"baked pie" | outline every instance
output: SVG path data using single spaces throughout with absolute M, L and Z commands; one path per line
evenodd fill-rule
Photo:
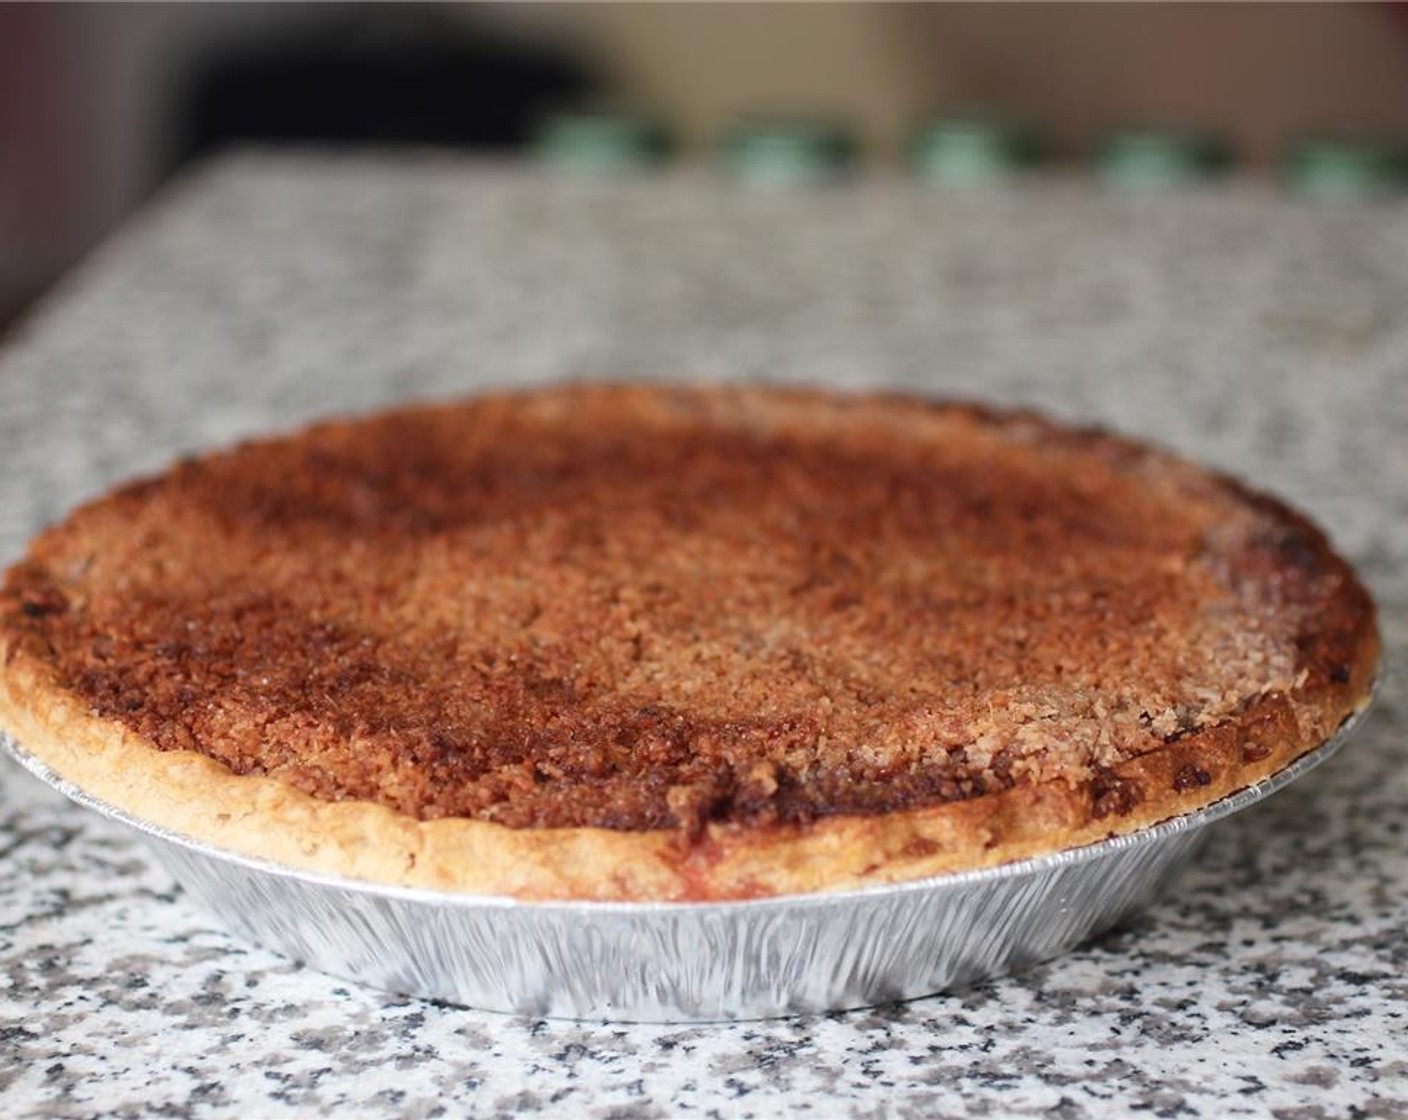
M 1315 527 L 1276 501 L 1170 455 L 1101 432 L 1069 430 L 1031 414 L 889 396 L 756 387 L 656 387 L 562 386 L 393 410 L 189 459 L 92 502 L 37 537 L 0 591 L 0 725 L 26 751 L 97 799 L 205 844 L 295 868 L 391 884 L 530 899 L 711 900 L 849 889 L 995 865 L 1142 829 L 1256 783 L 1322 743 L 1367 702 L 1379 654 L 1372 600 Z

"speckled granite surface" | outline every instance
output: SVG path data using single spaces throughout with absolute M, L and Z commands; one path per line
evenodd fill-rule
M 85 265 L 0 352 L 0 560 L 77 499 L 182 452 L 334 411 L 560 376 L 763 377 L 896 386 L 1024 403 L 1162 441 L 1282 494 L 1325 523 L 1379 594 L 1391 662 L 1377 710 L 1343 753 L 1284 794 L 1223 824 L 1170 895 L 1131 927 L 1023 975 L 893 1008 L 800 1020 L 721 1026 L 631 1026 L 527 1021 L 358 990 L 225 936 L 183 896 L 133 837 L 66 804 L 8 763 L 0 767 L 0 1115 L 7 1117 L 181 1117 L 559 1115 L 595 1117 L 895 1116 L 900 1117 L 1408 1117 L 1408 491 L 1408 208 L 1308 208 L 1245 185 L 1199 196 L 1111 200 L 1067 182 L 991 197 L 938 195 L 883 181 L 804 196 L 740 195 L 701 176 L 627 184 L 615 191 L 434 157 L 405 160 L 245 155 L 215 164 L 180 184 Z

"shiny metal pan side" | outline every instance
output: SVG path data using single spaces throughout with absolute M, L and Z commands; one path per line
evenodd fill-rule
M 30 771 L 80 804 L 147 833 L 156 854 L 184 887 L 231 931 L 311 966 L 374 987 L 489 1010 L 557 1017 L 645 1021 L 697 1021 L 760 1018 L 835 1010 L 923 996 L 1054 957 L 1145 907 L 1190 855 L 1208 825 L 1283 788 L 1337 750 L 1351 731 L 1352 719 L 1330 740 L 1270 778 L 1197 811 L 1128 835 L 999 867 L 853 891 L 717 903 L 530 902 L 394 887 L 312 874 L 224 852 L 99 803 L 0 734 L 0 742 Z

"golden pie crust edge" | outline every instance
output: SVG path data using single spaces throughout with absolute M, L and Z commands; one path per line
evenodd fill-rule
M 1295 511 L 1230 479 L 1218 478 L 1228 489 L 1309 543 L 1311 567 L 1337 584 L 1330 607 L 1298 634 L 1298 673 L 1290 689 L 1260 693 L 1239 713 L 1090 778 L 1062 779 L 914 809 L 870 815 L 829 815 L 803 825 L 710 824 L 699 837 L 676 831 L 619 831 L 597 828 L 518 829 L 468 818 L 420 820 L 368 801 L 322 801 L 273 778 L 234 774 L 221 763 L 191 751 L 162 751 L 119 723 L 97 717 L 63 684 L 41 650 L 0 629 L 0 726 L 29 755 L 89 796 L 149 824 L 215 848 L 298 870 L 395 886 L 534 900 L 703 901 L 831 892 L 986 868 L 1127 834 L 1206 806 L 1269 777 L 1326 741 L 1369 702 L 1381 652 L 1372 600 L 1318 529 Z M 1082 440 L 1087 435 L 1028 417 L 1060 438 Z M 1088 438 L 1126 443 L 1101 432 Z

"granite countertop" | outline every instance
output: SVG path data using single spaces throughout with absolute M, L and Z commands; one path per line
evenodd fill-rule
M 132 834 L 66 803 L 7 762 L 0 780 L 0 1115 L 18 1117 L 484 1116 L 539 1113 L 591 1117 L 897 1116 L 902 1117 L 1408 1117 L 1408 766 L 1408 564 L 1408 207 L 1301 205 L 1250 182 L 1184 195 L 1113 197 L 1062 179 L 988 195 L 944 194 L 884 178 L 806 194 L 742 193 L 697 172 L 603 186 L 434 155 L 391 157 L 247 153 L 224 158 L 181 180 L 73 274 L 0 350 L 0 561 L 77 500 L 192 449 L 388 401 L 563 377 L 754 378 L 897 387 L 1025 404 L 1165 443 L 1280 494 L 1320 520 L 1379 596 L 1389 659 L 1379 704 L 1351 745 L 1292 789 L 1223 823 L 1165 899 L 1128 927 L 1027 973 L 899 1006 L 810 1018 L 727 1025 L 649 1026 L 531 1020 L 465 1010 L 356 988 L 229 937 L 184 895 Z

